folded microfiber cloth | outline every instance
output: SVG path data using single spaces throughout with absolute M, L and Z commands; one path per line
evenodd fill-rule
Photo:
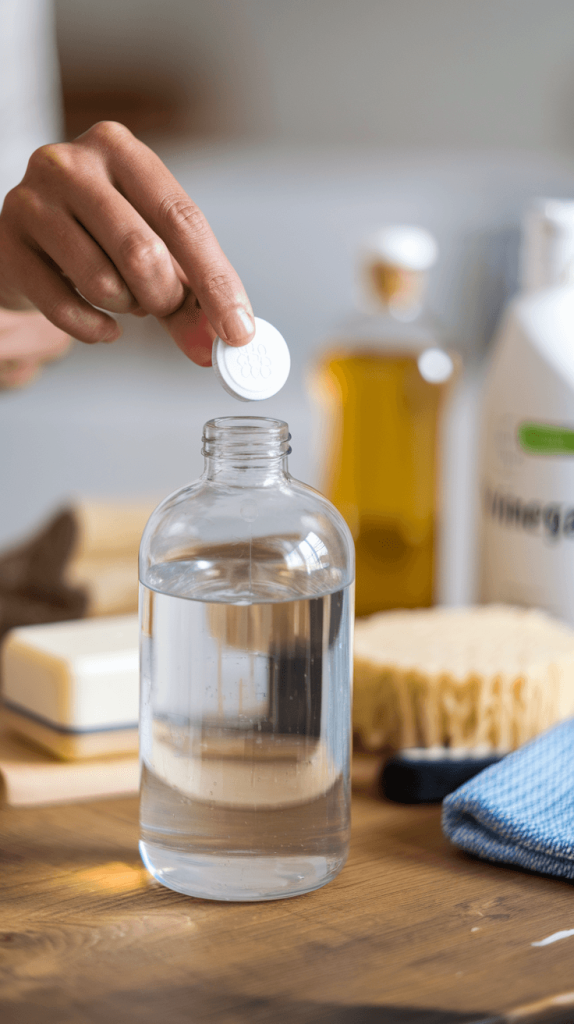
M 486 769 L 444 799 L 442 824 L 445 835 L 460 848 L 479 857 L 569 879 L 574 879 L 574 720 L 569 720 L 554 727 L 494 765 Z

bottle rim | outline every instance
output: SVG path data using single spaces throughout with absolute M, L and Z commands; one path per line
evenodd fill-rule
M 203 442 L 202 455 L 211 458 L 276 459 L 285 457 L 292 451 L 289 443 L 291 439 L 288 424 L 284 421 L 269 417 L 253 416 L 228 416 L 215 418 L 205 423 L 203 430 Z

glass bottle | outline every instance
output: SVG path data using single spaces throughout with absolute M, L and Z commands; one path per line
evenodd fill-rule
M 365 312 L 349 321 L 329 344 L 312 373 L 311 389 L 321 408 L 323 444 L 319 446 L 322 453 L 321 489 L 342 513 L 353 535 L 356 551 L 356 613 L 360 616 L 391 608 L 428 606 L 433 603 L 435 586 L 438 489 L 441 416 L 454 367 L 453 357 L 443 349 L 435 320 L 426 313 L 424 301 L 428 271 L 438 255 L 434 239 L 423 229 L 392 226 L 380 230 L 368 243 L 361 258 L 361 285 Z
M 141 681 L 140 751 L 142 764 L 140 852 L 148 871 L 167 887 L 195 896 L 226 900 L 263 900 L 299 894 L 322 886 L 341 870 L 347 855 L 349 832 L 351 693 L 351 650 L 354 564 L 352 539 L 340 514 L 321 494 L 290 477 L 287 466 L 290 434 L 285 422 L 261 417 L 228 417 L 211 420 L 204 427 L 205 470 L 200 479 L 165 499 L 153 513 L 144 532 L 140 553 Z

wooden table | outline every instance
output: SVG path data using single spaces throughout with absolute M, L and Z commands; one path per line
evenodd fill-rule
M 4 1024 L 196 1024 L 441 1024 L 497 1022 L 572 1024 L 574 1020 L 574 936 L 538 948 L 532 945 L 553 933 L 574 928 L 574 892 L 568 883 L 482 863 L 454 850 L 441 835 L 439 807 L 407 807 L 381 802 L 364 792 L 355 795 L 353 848 L 349 863 L 337 880 L 315 893 L 283 901 L 251 904 L 214 903 L 180 896 L 149 880 L 137 854 L 137 802 L 133 798 L 37 809 L 0 809 L 0 1021 Z

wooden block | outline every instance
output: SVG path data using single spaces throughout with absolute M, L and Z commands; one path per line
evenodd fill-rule
M 12 806 L 31 806 L 74 802 L 105 797 L 135 795 L 139 787 L 139 766 L 137 757 L 133 756 L 86 761 L 79 763 L 64 763 L 34 749 L 21 742 L 5 729 L 0 727 L 0 777 L 2 800 Z

